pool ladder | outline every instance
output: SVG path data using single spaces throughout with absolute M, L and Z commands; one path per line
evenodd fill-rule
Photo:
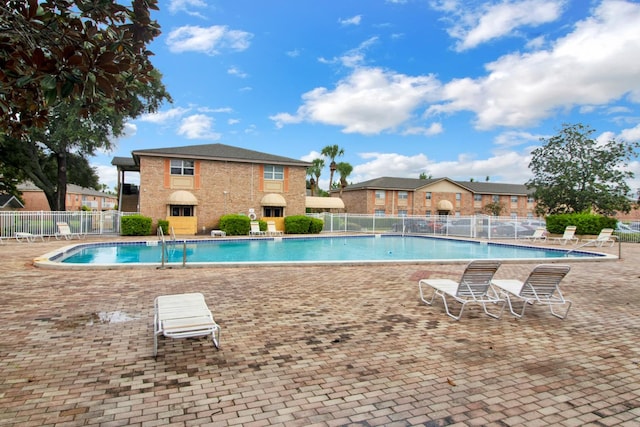
M 169 250 L 167 246 L 165 236 L 162 227 L 157 227 L 157 234 L 161 242 L 162 249 L 161 252 L 161 269 L 165 269 L 165 263 L 168 257 L 168 252 Z M 183 268 L 186 264 L 186 239 L 183 242 L 183 260 L 182 262 Z M 170 227 L 170 234 L 171 238 L 175 247 L 176 239 L 175 233 L 173 227 Z

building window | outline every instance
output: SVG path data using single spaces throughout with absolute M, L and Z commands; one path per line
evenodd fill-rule
M 283 207 L 275 206 L 265 206 L 264 208 L 263 206 L 264 216 L 267 217 L 283 217 L 284 215 L 284 211 Z
M 425 196 L 426 200 L 431 200 L 432 198 L 432 194 L 433 193 L 429 192 L 424 193 L 427 195 Z
M 385 215 L 385 210 L 383 209 L 377 209 L 374 211 L 374 215 L 380 217 L 384 217 Z
M 398 199 L 401 200 L 407 200 L 408 198 L 408 192 L 406 191 L 399 191 L 398 194 Z
M 181 175 L 194 176 L 194 160 L 188 160 L 172 159 L 170 163 L 171 175 Z
M 189 216 L 194 216 L 194 213 L 193 206 L 171 205 L 170 208 L 171 216 L 186 216 L 191 217 Z
M 398 215 L 402 217 L 406 217 L 408 213 L 408 211 L 406 210 L 398 210 Z
M 385 191 L 383 190 L 376 190 L 375 193 L 375 198 L 378 200 L 384 200 L 385 198 Z
M 284 166 L 274 165 L 264 165 L 264 174 L 263 176 L 265 180 L 280 180 L 280 181 L 284 180 Z
M 456 201 L 460 201 L 461 199 L 461 193 L 456 193 L 455 198 L 456 196 Z
M 482 200 L 482 195 L 480 194 L 474 194 L 474 201 L 479 202 L 483 201 Z
M 426 217 L 430 217 L 432 215 L 432 211 L 426 211 L 425 215 Z
M 527 203 L 534 203 L 535 200 L 533 196 L 528 196 L 527 199 Z
M 518 196 L 511 196 L 511 203 L 518 203 Z
M 500 196 L 496 195 L 493 195 L 492 198 L 493 203 L 498 203 L 500 200 Z

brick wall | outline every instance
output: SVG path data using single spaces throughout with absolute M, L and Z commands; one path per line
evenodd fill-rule
M 220 217 L 225 214 L 248 214 L 250 209 L 254 209 L 257 216 L 262 217 L 261 199 L 267 194 L 274 192 L 262 190 L 262 168 L 260 164 L 201 160 L 196 168 L 199 173 L 194 179 L 192 189 L 181 188 L 193 194 L 198 201 L 195 211 L 198 232 L 208 232 L 213 228 L 217 228 Z M 167 202 L 171 194 L 179 189 L 167 185 L 169 181 L 165 175 L 165 159 L 152 157 L 140 157 L 140 214 L 152 217 L 153 221 L 166 218 L 169 214 Z M 284 209 L 284 216 L 305 214 L 306 168 L 286 166 L 285 181 L 281 195 L 285 198 L 287 205 Z

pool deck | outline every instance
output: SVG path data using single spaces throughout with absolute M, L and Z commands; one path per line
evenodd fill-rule
M 189 269 L 53 270 L 35 268 L 31 260 L 71 242 L 55 241 L 30 243 L 6 242 L 0 246 L 0 316 L 3 332 L 0 338 L 0 426 L 150 426 L 163 425 L 252 426 L 379 426 L 479 426 L 608 425 L 637 426 L 640 420 L 640 244 L 622 244 L 622 260 L 575 262 L 561 289 L 574 302 L 567 320 L 558 320 L 542 307 L 530 307 L 521 321 L 506 313 L 498 321 L 485 316 L 480 307 L 470 307 L 458 322 L 446 316 L 441 302 L 430 308 L 419 301 L 417 280 L 428 277 L 459 277 L 464 265 L 420 264 L 365 266 L 242 267 Z M 201 291 L 221 328 L 221 350 L 216 351 L 208 339 L 160 340 L 158 359 L 153 358 L 153 300 L 158 295 Z M 507 263 L 500 268 L 496 278 L 524 278 L 535 263 Z M 601 251 L 617 254 L 618 246 Z

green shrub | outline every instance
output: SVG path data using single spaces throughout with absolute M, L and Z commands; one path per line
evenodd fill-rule
M 165 236 L 169 234 L 169 221 L 167 220 L 158 219 L 158 228 L 161 228 L 163 233 Z
M 219 223 L 219 229 L 224 232 L 228 235 L 247 235 L 250 230 L 250 219 L 247 215 L 233 214 L 221 216 Z
M 587 213 L 572 213 L 570 214 L 565 214 L 549 215 L 546 219 L 546 227 L 549 232 L 555 234 L 563 234 L 566 226 L 576 226 L 576 234 L 581 235 L 598 235 L 603 228 L 611 228 L 615 229 L 617 221 L 615 218 Z
M 321 220 L 316 218 L 312 218 L 304 215 L 296 215 L 292 216 L 285 217 L 284 221 L 285 227 L 285 232 L 288 234 L 317 234 L 321 232 L 325 223 Z
M 140 215 L 131 215 L 127 216 L 123 216 L 121 219 L 121 235 L 126 236 L 142 236 L 151 235 L 152 225 L 152 218 Z
M 308 234 L 310 229 L 311 223 L 311 218 L 304 215 L 296 215 L 292 216 L 289 216 L 284 219 L 285 230 L 287 234 Z
M 312 234 L 319 234 L 322 230 L 324 225 L 323 221 L 317 218 L 311 218 L 310 230 L 308 231 Z

